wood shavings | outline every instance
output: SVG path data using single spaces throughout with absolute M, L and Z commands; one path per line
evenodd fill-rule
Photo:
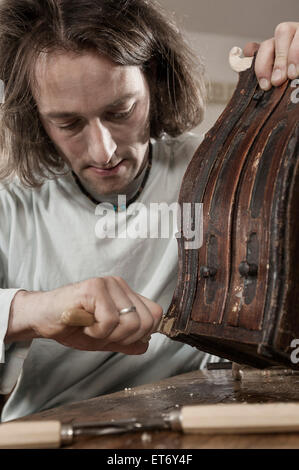
M 145 432 L 143 432 L 141 436 L 141 439 L 143 443 L 151 442 L 152 441 L 152 437 L 149 433 Z

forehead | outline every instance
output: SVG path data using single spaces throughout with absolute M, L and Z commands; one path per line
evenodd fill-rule
M 91 52 L 81 54 L 52 52 L 41 54 L 38 59 L 35 69 L 36 86 L 33 91 L 40 112 L 50 112 L 53 107 L 68 112 L 82 111 L 82 106 L 86 111 L 95 107 L 104 107 L 116 103 L 124 97 L 144 94 L 147 88 L 145 77 L 139 67 L 117 65 L 108 58 Z

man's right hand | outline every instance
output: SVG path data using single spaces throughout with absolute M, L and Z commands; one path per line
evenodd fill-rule
M 82 350 L 119 352 L 127 354 L 142 354 L 148 349 L 148 342 L 143 341 L 156 331 L 163 313 L 162 308 L 156 303 L 133 291 L 123 279 L 118 277 L 102 277 L 88 280 L 45 292 L 36 292 L 20 291 L 16 294 L 12 303 L 8 328 L 5 342 L 8 343 L 36 338 L 49 338 L 69 347 Z M 65 311 L 73 308 L 81 308 L 94 315 L 95 323 L 88 327 L 77 327 L 65 325 L 61 321 L 61 314 Z M 134 305 L 137 312 L 131 312 L 124 315 L 119 315 L 120 310 Z

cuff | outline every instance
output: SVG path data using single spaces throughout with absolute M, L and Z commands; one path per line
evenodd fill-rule
M 7 346 L 5 349 L 4 339 L 6 335 L 8 324 L 11 303 L 13 299 L 17 292 L 24 289 L 0 289 L 0 364 L 5 362 L 5 353 Z
M 21 342 L 13 344 L 5 345 L 4 340 L 7 331 L 11 304 L 12 301 L 17 292 L 24 289 L 0 289 L 0 393 L 5 394 L 10 393 L 18 379 L 23 366 L 23 363 L 27 355 L 31 342 Z
M 5 364 L 0 365 L 0 394 L 8 394 L 12 391 L 14 387 L 17 382 L 22 370 L 24 361 L 26 358 L 29 351 L 31 345 L 31 341 L 26 342 L 21 342 L 15 343 L 11 346 L 7 352 L 6 356 L 7 356 Z

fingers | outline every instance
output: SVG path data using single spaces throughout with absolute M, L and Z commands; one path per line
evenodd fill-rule
M 92 338 L 103 339 L 107 338 L 114 330 L 118 325 L 120 321 L 119 312 L 115 303 L 111 295 L 108 294 L 106 279 L 99 278 L 98 279 L 88 280 L 84 285 L 85 292 L 82 301 L 82 307 L 89 312 L 93 313 L 95 318 L 95 323 L 90 327 L 84 327 L 84 333 Z
M 119 310 L 128 306 L 134 305 L 136 308 L 136 312 L 131 312 L 121 316 L 120 326 L 124 326 L 116 331 L 109 337 L 109 341 L 117 342 L 118 341 L 122 343 L 122 345 L 129 345 L 148 337 L 152 333 L 155 331 L 158 320 L 160 316 L 161 307 L 155 303 L 145 298 L 134 292 L 122 278 L 114 278 L 118 286 L 129 300 L 125 301 L 125 297 L 119 299 Z
M 260 87 L 264 90 L 268 90 L 273 86 L 279 86 L 288 79 L 294 79 L 299 76 L 299 23 L 291 22 L 286 22 L 278 25 L 276 29 L 274 38 L 264 41 L 260 47 L 256 58 L 255 69 L 256 75 L 259 81 Z
M 108 277 L 100 280 L 98 287 L 100 291 L 100 295 L 96 295 L 99 301 L 95 305 L 94 311 L 96 322 L 90 327 L 84 328 L 84 333 L 92 338 L 101 339 L 104 346 L 114 344 L 118 344 L 118 350 L 120 353 L 120 346 L 125 346 L 132 345 L 137 342 L 148 336 L 155 330 L 160 318 L 162 309 L 158 305 L 151 301 L 146 301 L 132 290 L 123 279 L 115 277 Z M 121 309 L 135 305 L 137 311 L 127 313 L 123 315 L 118 315 Z M 144 350 L 144 346 L 135 346 L 135 348 Z M 109 313 L 109 305 L 111 309 L 111 313 Z M 104 289 L 101 288 L 104 283 Z
M 297 23 L 298 25 L 297 29 L 292 42 L 291 45 L 288 56 L 288 77 L 293 80 L 299 77 L 299 23 Z
M 149 343 L 147 342 L 138 341 L 135 343 L 125 346 L 120 343 L 110 343 L 106 341 L 88 336 L 82 333 L 83 329 L 80 333 L 77 328 L 76 332 L 73 331 L 67 336 L 58 337 L 57 340 L 62 344 L 68 347 L 71 347 L 79 350 L 90 351 L 103 351 L 118 352 L 131 355 L 142 354 L 148 349 Z
M 163 310 L 160 305 L 157 304 L 149 299 L 148 299 L 140 294 L 137 294 L 148 308 L 149 308 L 153 317 L 154 322 L 152 330 L 152 332 L 156 332 L 158 325 L 159 325 L 163 314 Z
M 289 57 L 290 51 L 294 48 L 293 41 L 295 40 L 296 30 L 295 24 L 286 23 L 282 23 L 276 28 L 275 35 L 275 58 L 272 76 L 271 81 L 274 86 L 278 86 L 288 79 L 288 69 L 290 64 L 289 61 Z
M 32 327 L 36 332 L 36 337 L 49 338 L 57 341 L 65 346 L 80 350 L 99 351 L 109 351 L 122 352 L 126 354 L 142 354 L 147 350 L 149 337 L 156 330 L 163 312 L 161 306 L 133 291 L 123 279 L 115 277 L 106 277 L 104 278 L 96 278 L 62 287 L 55 290 L 43 293 L 38 293 L 38 306 L 32 309 L 41 312 L 37 320 L 32 321 Z M 70 325 L 61 320 L 62 313 L 73 309 L 86 310 L 95 320 L 91 326 L 86 327 Z M 134 306 L 136 310 L 120 316 L 120 310 Z
M 129 355 L 138 355 L 143 354 L 147 351 L 149 344 L 148 342 L 144 343 L 140 341 L 137 342 L 126 346 L 121 345 L 118 343 L 108 343 L 100 350 L 107 351 L 118 352 Z
M 270 39 L 265 41 L 261 44 L 256 58 L 255 67 L 255 72 L 261 88 L 264 90 L 269 90 L 271 87 L 271 76 L 273 67 L 275 50 L 275 43 L 274 39 Z

